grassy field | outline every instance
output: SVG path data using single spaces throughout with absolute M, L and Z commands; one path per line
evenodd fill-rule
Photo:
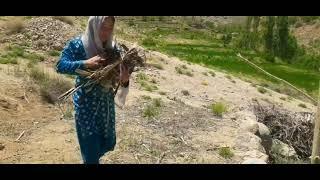
M 200 30 L 188 28 L 168 28 L 150 28 L 145 24 L 142 25 L 136 25 L 135 27 L 139 33 L 139 42 L 145 47 L 152 50 L 156 50 L 172 56 L 178 57 L 183 60 L 193 63 L 200 64 L 213 69 L 218 69 L 232 74 L 237 77 L 248 79 L 248 78 L 259 83 L 270 84 L 269 88 L 276 87 L 276 90 L 280 92 L 286 93 L 287 87 L 281 87 L 286 90 L 284 91 L 279 90 L 279 83 L 259 72 L 242 61 L 236 56 L 238 52 L 267 71 L 283 79 L 304 90 L 314 97 L 316 97 L 319 85 L 320 77 L 320 73 L 316 71 L 301 67 L 293 64 L 279 63 L 271 63 L 264 60 L 263 55 L 260 55 L 252 51 L 238 51 L 229 46 L 224 47 L 223 42 L 214 31 Z M 288 94 L 292 96 L 297 94 Z

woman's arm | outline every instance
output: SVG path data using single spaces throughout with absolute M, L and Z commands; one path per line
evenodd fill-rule
M 78 51 L 80 51 L 79 46 L 75 46 L 73 42 L 72 40 L 64 49 L 60 58 L 60 59 L 57 64 L 56 67 L 57 72 L 65 74 L 78 75 L 76 72 L 77 69 L 84 69 L 85 60 L 78 60 L 77 61 L 75 52 Z

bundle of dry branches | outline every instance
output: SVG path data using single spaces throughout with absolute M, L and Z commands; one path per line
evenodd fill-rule
M 281 109 L 276 109 L 275 106 L 271 107 L 264 107 L 258 104 L 254 106 L 255 112 L 257 117 L 259 121 L 263 123 L 270 129 L 272 138 L 281 140 L 281 141 L 286 143 L 293 147 L 296 151 L 298 155 L 303 158 L 308 158 L 311 154 L 312 143 L 313 133 L 313 128 L 314 114 L 306 112 L 296 113 L 291 112 Z
M 144 53 L 136 48 L 128 49 L 124 44 L 120 44 L 117 52 L 112 50 L 111 51 L 107 51 L 103 54 L 101 56 L 107 59 L 109 63 L 105 66 L 95 71 L 89 71 L 77 69 L 76 72 L 87 79 L 87 81 L 69 90 L 60 96 L 59 95 L 59 100 L 65 100 L 78 90 L 81 88 L 87 88 L 89 89 L 95 85 L 101 83 L 105 81 L 110 81 L 116 94 L 116 92 L 120 84 L 120 67 L 119 69 L 120 64 L 127 66 L 130 74 L 133 72 L 136 66 L 143 67 L 145 63 L 146 58 Z

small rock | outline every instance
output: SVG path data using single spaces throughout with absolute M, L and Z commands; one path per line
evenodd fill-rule
M 286 157 L 292 157 L 296 158 L 297 156 L 297 154 L 294 148 L 288 145 L 277 139 L 273 139 L 272 141 L 272 145 L 271 150 L 272 152 L 283 156 Z
M 0 151 L 4 149 L 6 147 L 0 143 Z
M 247 120 L 243 120 L 240 126 L 242 128 L 254 134 L 256 134 L 259 130 L 259 126 L 257 121 L 248 119 Z
M 250 158 L 246 160 L 241 163 L 242 164 L 267 164 L 264 160 L 255 158 Z
M 270 131 L 268 127 L 262 123 L 258 122 L 259 130 L 260 137 L 261 136 L 270 136 Z

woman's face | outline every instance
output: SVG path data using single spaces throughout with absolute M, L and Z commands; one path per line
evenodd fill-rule
M 105 18 L 104 22 L 102 24 L 99 36 L 101 41 L 104 42 L 108 40 L 112 34 L 114 26 L 114 24 L 111 18 Z

